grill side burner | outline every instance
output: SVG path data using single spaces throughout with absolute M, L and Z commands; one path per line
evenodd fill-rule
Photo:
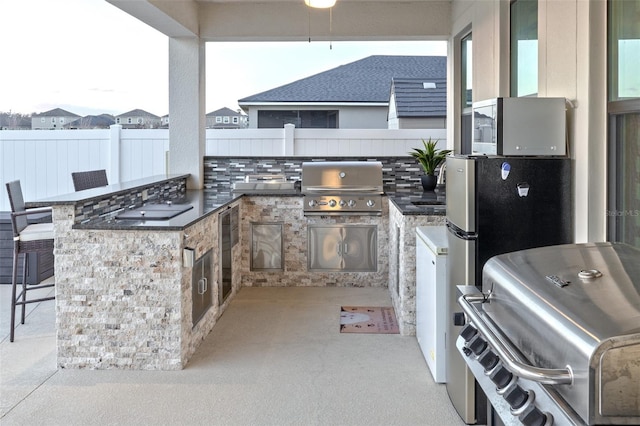
M 382 162 L 350 161 L 341 161 L 323 162 L 303 162 L 302 171 L 301 192 L 305 196 L 304 209 L 304 215 L 381 215 L 383 187 L 382 178 Z
M 624 244 L 610 243 L 591 243 L 554 246 L 513 252 L 490 259 L 484 267 L 482 293 L 474 287 L 457 287 L 462 294 L 458 300 L 465 313 L 467 322 L 456 342 L 457 347 L 505 424 L 517 424 L 634 425 L 640 424 L 640 311 L 640 250 Z

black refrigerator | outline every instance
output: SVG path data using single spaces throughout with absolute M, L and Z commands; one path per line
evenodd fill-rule
M 448 322 L 446 342 L 447 351 L 446 370 L 446 387 L 451 401 L 465 423 L 470 424 L 486 422 L 486 400 L 454 344 L 461 327 L 453 323 L 453 314 L 462 310 L 457 304 L 456 285 L 482 286 L 482 268 L 488 259 L 499 254 L 525 249 L 573 242 L 572 208 L 571 159 L 564 157 L 512 157 L 455 155 L 447 158 L 446 171 L 448 258 L 447 262 L 448 282 Z

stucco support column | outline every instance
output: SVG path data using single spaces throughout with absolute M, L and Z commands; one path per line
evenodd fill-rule
M 198 37 L 188 38 L 169 38 L 169 173 L 174 174 L 190 173 L 191 177 L 187 181 L 187 189 L 203 189 L 203 158 L 205 151 L 205 128 L 206 124 L 205 99 L 205 42 Z

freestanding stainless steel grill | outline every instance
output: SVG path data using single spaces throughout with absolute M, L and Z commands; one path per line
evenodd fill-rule
M 381 215 L 382 211 L 383 180 L 381 162 L 373 161 L 320 161 L 316 162 L 303 162 L 302 167 L 301 191 L 305 198 L 304 215 Z
M 471 286 L 459 286 L 463 295 L 458 299 L 467 319 L 456 344 L 497 414 L 506 425 L 640 425 L 640 250 L 624 244 L 608 243 L 591 243 L 554 246 L 513 252 L 491 258 L 484 266 L 482 292 Z

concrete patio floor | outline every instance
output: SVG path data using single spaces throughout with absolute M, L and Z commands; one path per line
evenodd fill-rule
M 463 425 L 448 399 L 444 385 L 434 383 L 414 337 L 377 334 L 340 334 L 339 329 L 339 308 L 344 305 L 391 306 L 387 289 L 339 288 L 243 288 L 184 369 L 180 371 L 66 370 L 56 368 L 54 301 L 29 306 L 26 323 L 17 327 L 15 342 L 9 343 L 10 285 L 0 285 L 0 394 L 0 425 L 11 425 L 378 425 Z

